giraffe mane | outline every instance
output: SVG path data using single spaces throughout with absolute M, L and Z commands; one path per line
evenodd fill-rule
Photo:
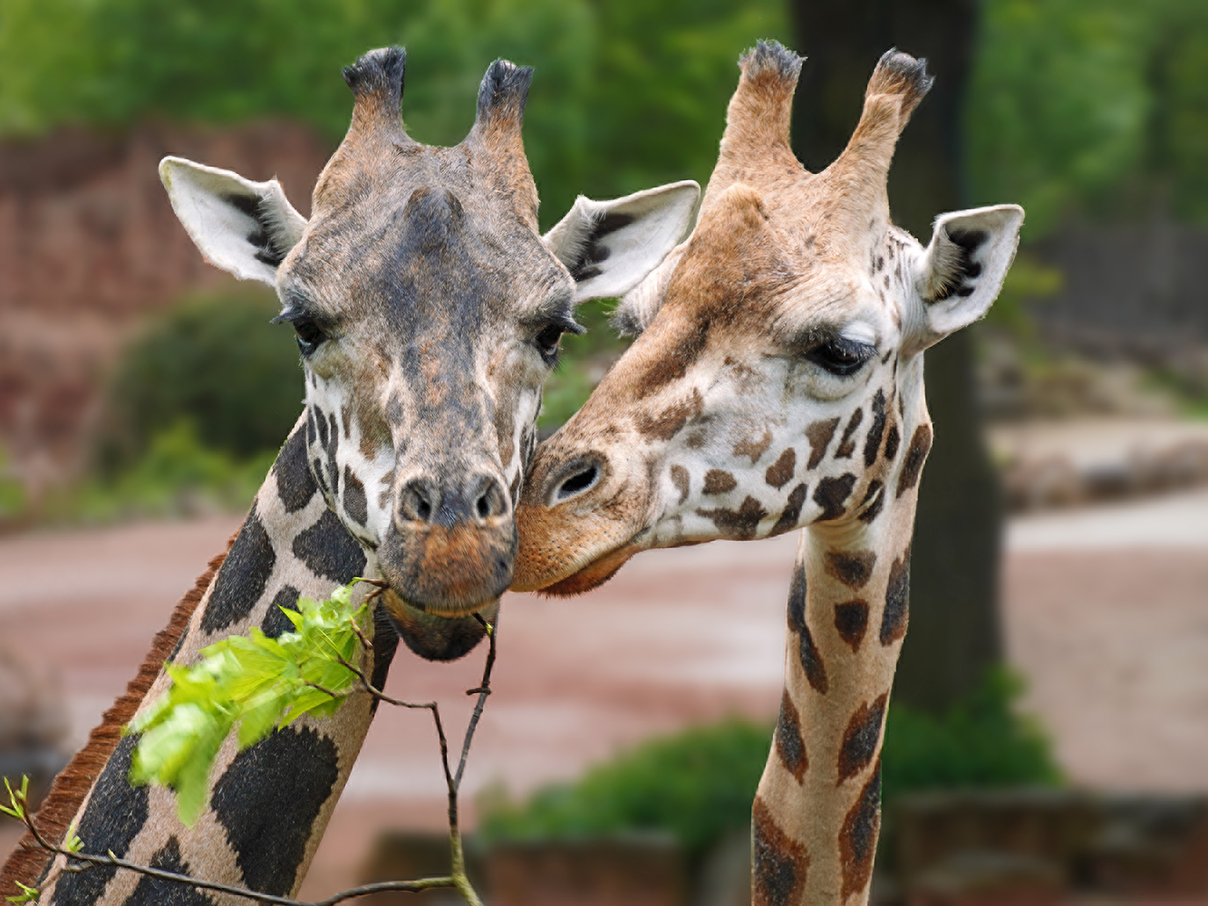
M 157 633 L 143 663 L 125 691 L 103 715 L 101 723 L 92 730 L 87 741 L 55 779 L 35 818 L 40 834 L 49 841 L 60 842 L 66 834 L 69 825 L 116 748 L 122 736 L 122 729 L 132 718 L 163 668 L 163 664 L 185 632 L 194 613 L 237 536 L 232 535 L 225 550 L 211 559 L 206 570 L 176 606 L 167 625 Z M 38 848 L 31 833 L 27 830 L 12 855 L 0 870 L 0 899 L 19 893 L 17 885 L 37 886 L 54 856 Z

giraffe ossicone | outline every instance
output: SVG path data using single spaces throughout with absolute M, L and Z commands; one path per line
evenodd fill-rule
M 137 676 L 57 781 L 36 819 L 46 837 L 60 841 L 74 820 L 87 850 L 279 896 L 297 893 L 375 713 L 370 696 L 352 696 L 329 718 L 304 717 L 241 753 L 228 738 L 211 775 L 210 804 L 193 828 L 180 824 L 171 790 L 131 786 L 128 777 L 135 736 L 121 737 L 122 727 L 170 683 L 164 662 L 193 663 L 207 645 L 257 626 L 273 637 L 291 626 L 280 610 L 303 596 L 319 599 L 359 575 L 388 581 L 365 668 L 380 689 L 401 635 L 411 649 L 432 660 L 457 658 L 475 646 L 483 631 L 468 613 L 490 609 L 510 578 L 516 541 L 512 509 L 534 443 L 542 383 L 553 366 L 561 333 L 575 330 L 573 307 L 585 299 L 622 292 L 642 279 L 686 233 L 700 191 L 694 182 L 680 182 L 603 203 L 584 199 L 544 238 L 536 228 L 537 195 L 519 136 L 531 70 L 497 60 L 483 78 L 475 124 L 464 142 L 453 148 L 425 147 L 405 134 L 400 119 L 405 57 L 400 47 L 369 52 L 344 74 L 356 98 L 349 133 L 317 181 L 309 220 L 293 209 L 276 180 L 261 182 L 177 158 L 166 158 L 159 170 L 179 219 L 207 259 L 237 276 L 273 284 L 295 331 L 305 370 L 306 406 L 224 557 L 216 558 L 158 636 Z M 15 895 L 18 883 L 39 887 L 44 905 L 224 906 L 245 901 L 107 868 L 74 871 L 66 859 L 27 849 L 18 851 L 0 870 L 0 896 Z
M 941 215 L 927 248 L 891 223 L 885 182 L 898 136 L 932 83 L 922 62 L 893 50 L 882 57 L 869 81 L 859 122 L 844 152 L 822 172 L 807 173 L 789 146 L 789 112 L 802 59 L 772 41 L 745 53 L 719 153 L 693 234 L 621 302 L 616 319 L 635 340 L 575 416 L 537 449 L 518 509 L 521 540 L 513 588 L 563 595 L 581 593 L 604 582 L 638 551 L 721 539 L 754 540 L 803 527 L 787 610 L 785 685 L 775 737 L 753 810 L 753 900 L 759 904 L 865 903 L 879 827 L 880 748 L 889 691 L 907 620 L 909 553 L 919 476 L 933 436 L 923 392 L 923 350 L 983 316 L 998 293 L 1015 251 L 1024 211 L 1010 204 Z

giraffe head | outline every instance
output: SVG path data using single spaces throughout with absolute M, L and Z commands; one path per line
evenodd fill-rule
M 402 602 L 442 616 L 470 613 L 496 598 L 510 583 L 517 541 L 513 507 L 532 450 L 543 382 L 557 358 L 560 334 L 581 330 L 572 317 L 576 302 L 625 292 L 646 275 L 685 233 L 699 193 L 694 183 L 679 183 L 602 204 L 582 199 L 545 237 L 538 234 L 536 190 L 521 143 L 522 116 L 532 71 L 500 60 L 490 66 L 480 86 L 475 123 L 465 140 L 451 148 L 425 146 L 409 138 L 400 120 L 405 56 L 399 47 L 368 52 L 343 74 L 355 97 L 350 129 L 316 183 L 309 220 L 293 209 L 276 180 L 255 183 L 235 174 L 170 157 L 161 162 L 161 176 L 178 217 L 208 260 L 237 276 L 273 285 L 283 306 L 278 320 L 294 327 L 305 373 L 308 466 L 334 515 L 363 546 Z M 290 476 L 278 475 L 283 502 L 288 509 Z
M 520 505 L 521 546 L 514 587 L 567 595 L 594 588 L 640 550 L 714 540 L 760 538 L 813 524 L 848 525 L 870 522 L 915 484 L 932 436 L 923 394 L 922 350 L 986 313 L 1013 258 L 1023 211 L 1012 205 L 941 215 L 927 248 L 889 222 L 887 173 L 898 136 L 931 83 L 922 63 L 894 50 L 883 56 L 869 82 L 859 123 L 844 152 L 823 172 L 807 173 L 789 149 L 789 113 L 802 59 L 774 43 L 762 43 L 740 60 L 742 76 L 730 106 L 719 157 L 693 234 L 621 302 L 617 319 L 636 339 L 575 417 L 538 449 Z

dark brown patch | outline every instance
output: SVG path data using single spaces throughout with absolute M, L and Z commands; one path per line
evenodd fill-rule
M 345 513 L 355 524 L 362 527 L 366 525 L 368 517 L 367 510 L 367 500 L 363 484 L 352 472 L 350 467 L 345 466 L 344 475 L 344 493 L 343 498 Z
M 870 880 L 880 824 L 881 765 L 879 759 L 871 776 L 845 818 L 838 840 L 841 857 L 843 880 L 840 900 L 845 903 L 849 897 L 863 892 Z
M 351 438 L 351 407 L 344 407 L 341 412 L 341 416 L 343 435 L 346 440 Z
M 749 540 L 753 538 L 762 519 L 768 515 L 759 502 L 748 495 L 737 510 L 721 508 L 713 509 L 697 508 L 697 514 L 712 520 L 723 537 L 741 540 Z
M 733 475 L 727 471 L 716 469 L 710 469 L 705 476 L 702 492 L 706 495 L 714 495 L 729 492 L 737 486 L 737 482 Z
M 733 456 L 749 456 L 752 466 L 758 461 L 770 446 L 773 438 L 770 431 L 765 430 L 763 434 L 758 440 L 746 439 L 735 444 L 733 451 Z
M 909 609 L 909 563 L 910 553 L 909 549 L 891 565 L 879 636 L 882 646 L 888 646 L 902 639 L 907 632 Z
M 801 733 L 799 716 L 786 688 L 783 693 L 779 717 L 775 733 L 775 745 L 781 761 L 788 770 L 800 784 L 808 767 L 808 759 Z
M 840 636 L 851 648 L 853 652 L 857 651 L 864 637 L 867 627 L 869 615 L 869 607 L 867 603 L 859 599 L 848 602 L 837 604 L 835 608 L 834 625 Z
M 854 412 L 845 429 L 838 447 L 835 454 L 835 458 L 850 458 L 855 448 L 855 443 L 853 436 L 863 419 L 863 410 L 858 408 Z
M 781 534 L 795 528 L 800 517 L 801 510 L 808 494 L 808 485 L 804 482 L 794 487 L 788 496 L 785 506 L 772 530 L 771 535 Z
M 900 440 L 900 434 L 896 423 L 889 427 L 886 439 L 884 453 L 885 459 L 890 462 L 894 460 L 898 451 Z
M 819 464 L 838 426 L 840 419 L 836 417 L 825 421 L 817 421 L 810 424 L 806 429 L 805 434 L 811 445 L 811 452 L 807 465 L 807 469 L 813 469 Z
M 103 715 L 100 724 L 92 730 L 86 743 L 56 778 L 37 814 L 37 826 L 44 837 L 53 842 L 62 841 L 71 822 L 123 738 L 122 729 L 132 718 L 161 671 L 165 660 L 179 645 L 187 630 L 194 612 L 226 556 L 225 550 L 210 561 L 206 570 L 176 606 L 167 625 L 155 637 L 143 663 L 125 691 Z M 19 895 L 17 883 L 36 887 L 54 857 L 38 847 L 31 834 L 27 832 L 0 871 L 0 898 Z M 238 533 L 228 540 L 228 551 Z
M 673 465 L 670 469 L 670 477 L 673 484 L 679 493 L 679 498 L 678 503 L 682 504 L 686 500 L 690 490 L 689 475 L 687 471 L 684 467 L 677 465 Z
M 659 415 L 640 414 L 635 421 L 639 432 L 646 437 L 659 440 L 669 440 L 681 431 L 686 423 L 701 412 L 703 401 L 699 391 L 694 387 L 691 396 L 670 406 Z
M 828 551 L 825 557 L 825 572 L 851 588 L 858 589 L 867 583 L 876 561 L 876 554 L 871 549 L 854 553 L 835 551 Z
M 862 772 L 872 761 L 878 752 L 888 693 L 884 693 L 871 703 L 861 705 L 851 717 L 844 733 L 837 761 L 838 784 L 842 783 Z
M 884 504 L 883 482 L 874 479 L 869 485 L 863 500 L 860 505 L 863 509 L 858 518 L 862 523 L 869 524 L 880 514 Z
M 698 429 L 689 433 L 685 440 L 686 445 L 691 449 L 701 449 L 704 445 L 707 436 L 706 431 L 702 429 Z
M 838 478 L 829 477 L 823 479 L 819 482 L 814 494 L 814 501 L 824 508 L 819 518 L 820 521 L 835 519 L 844 513 L 844 503 L 850 495 L 856 481 L 856 475 L 847 473 Z
M 808 681 L 814 690 L 824 695 L 828 691 L 829 685 L 825 668 L 807 625 L 805 617 L 806 609 L 807 583 L 803 564 L 799 560 L 795 565 L 791 580 L 787 610 L 787 623 L 790 630 L 799 636 L 799 658 Z
M 810 859 L 804 846 L 788 837 L 776 824 L 762 798 L 757 797 L 753 806 L 752 841 L 752 906 L 794 906 L 802 901 Z
M 796 454 L 794 449 L 791 447 L 786 449 L 776 461 L 766 470 L 765 477 L 767 484 L 778 490 L 792 479 L 796 464 Z
M 872 423 L 867 434 L 864 449 L 864 459 L 866 467 L 871 467 L 877 456 L 884 435 L 886 420 L 886 399 L 882 390 L 878 388 L 872 402 Z
M 914 433 L 908 450 L 906 454 L 896 489 L 896 497 L 900 498 L 906 491 L 914 487 L 917 482 L 932 442 L 932 429 L 930 425 L 925 424 L 919 426 Z

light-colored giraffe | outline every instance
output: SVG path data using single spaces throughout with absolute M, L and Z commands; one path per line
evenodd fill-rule
M 296 892 L 360 748 L 375 708 L 368 696 L 355 696 L 330 719 L 303 719 L 239 754 L 228 739 L 213 774 L 210 803 L 195 827 L 181 826 L 170 790 L 130 786 L 127 779 L 135 737 L 120 738 L 120 728 L 170 681 L 163 662 L 189 663 L 208 644 L 259 625 L 271 636 L 291 628 L 278 605 L 292 606 L 300 594 L 321 598 L 359 574 L 389 583 L 376 614 L 371 676 L 380 688 L 400 635 L 421 656 L 455 658 L 472 648 L 482 633 L 468 613 L 492 607 L 510 580 L 516 539 L 511 509 L 533 445 L 542 384 L 557 357 L 559 335 L 577 329 L 572 308 L 583 299 L 623 292 L 644 277 L 686 232 L 700 190 L 684 182 L 604 203 L 582 199 L 545 238 L 537 233 L 537 197 L 519 134 L 531 71 L 497 60 L 483 77 L 475 126 L 456 148 L 426 148 L 407 137 L 399 119 L 405 58 L 401 48 L 370 52 L 344 73 L 356 99 L 349 132 L 318 181 L 309 222 L 296 213 L 275 181 L 257 184 L 231 173 L 169 158 L 160 173 L 182 224 L 209 260 L 238 276 L 273 284 L 295 330 L 305 371 L 306 406 L 224 558 L 217 558 L 160 633 L 137 677 L 57 783 L 36 821 L 55 840 L 74 818 L 87 849 L 280 896 Z M 65 860 L 27 851 L 11 859 L 0 878 L 0 894 L 12 895 L 17 881 L 42 888 L 40 902 L 65 906 L 245 902 L 109 868 L 66 871 Z
M 762 43 L 741 59 L 742 76 L 730 107 L 719 158 L 693 235 L 623 301 L 618 316 L 638 337 L 575 417 L 537 450 L 518 510 L 521 538 L 515 587 L 571 595 L 598 586 L 638 551 L 723 539 L 758 539 L 803 527 L 789 600 L 785 682 L 778 727 L 753 808 L 753 901 L 759 905 L 865 903 L 879 828 L 880 746 L 891 681 L 907 622 L 908 564 L 918 479 L 933 436 L 923 393 L 923 349 L 986 313 L 1013 258 L 1023 211 L 1012 205 L 942 215 L 927 248 L 890 223 L 885 182 L 897 137 L 932 82 L 919 61 L 892 50 L 883 57 L 869 82 L 861 118 L 843 154 L 820 174 L 806 173 L 789 148 L 789 114 L 801 59 L 776 44 Z

